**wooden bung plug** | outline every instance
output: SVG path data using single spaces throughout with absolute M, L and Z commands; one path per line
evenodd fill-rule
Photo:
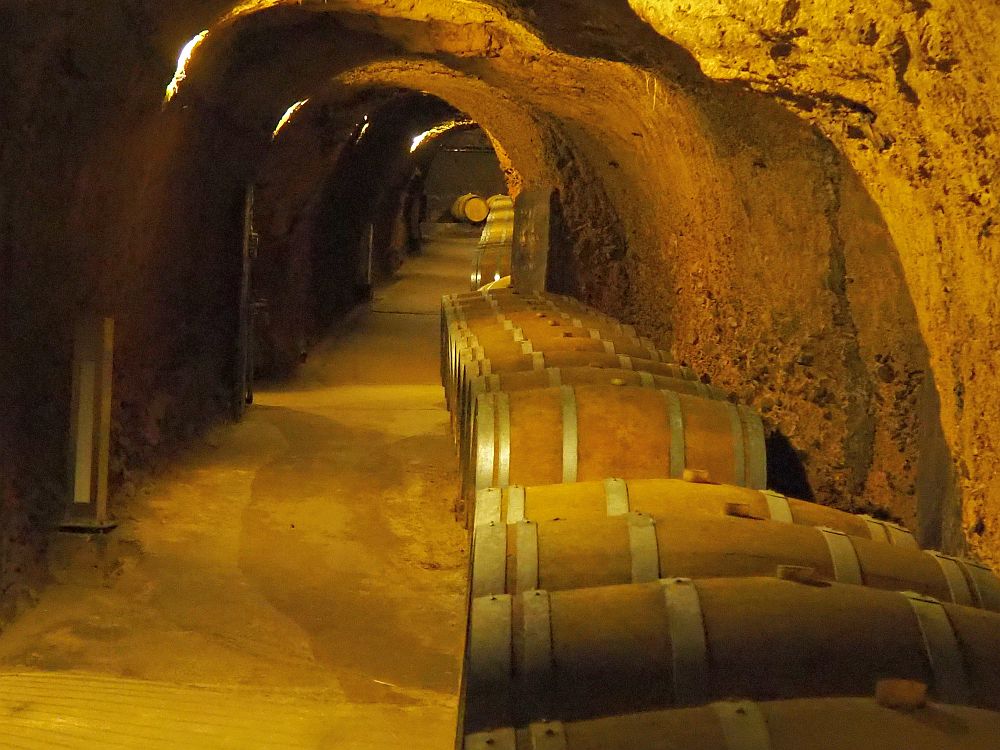
M 791 581 L 799 583 L 813 583 L 817 581 L 815 568 L 807 566 L 791 565 L 778 565 L 775 576 L 781 580 Z
M 876 702 L 881 706 L 897 710 L 912 711 L 924 707 L 927 701 L 927 691 L 928 687 L 925 683 L 915 680 L 896 678 L 886 678 L 877 681 L 875 694 Z
M 734 502 L 730 501 L 725 503 L 724 510 L 725 514 L 729 516 L 745 518 L 756 518 L 751 512 L 749 504 L 744 502 Z
M 685 468 L 682 473 L 682 480 L 687 482 L 696 483 L 713 484 L 708 471 L 703 469 L 697 469 Z

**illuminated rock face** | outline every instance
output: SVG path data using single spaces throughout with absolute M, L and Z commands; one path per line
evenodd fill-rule
M 844 507 L 879 507 L 915 526 L 954 550 L 965 540 L 995 563 L 1000 557 L 1000 466 L 992 425 L 999 423 L 1000 339 L 995 178 L 998 20 L 986 4 L 770 2 L 435 2 L 246 3 L 233 15 L 233 3 L 176 1 L 56 14 L 20 9 L 8 23 L 0 166 L 0 262 L 7 359 L 0 363 L 0 383 L 14 398 L 2 413 L 7 441 L 33 446 L 16 470 L 22 478 L 45 474 L 60 461 L 50 435 L 63 434 L 67 321 L 81 308 L 97 307 L 120 319 L 116 465 L 118 479 L 226 408 L 234 255 L 238 250 L 238 208 L 246 184 L 265 175 L 260 210 L 269 224 L 273 305 L 287 309 L 277 350 L 292 358 L 310 318 L 309 257 L 321 239 L 318 224 L 303 222 L 344 168 L 344 147 L 377 92 L 427 91 L 481 124 L 497 146 L 511 189 L 549 184 L 559 188 L 564 236 L 561 275 L 564 288 L 623 318 L 762 411 L 790 463 L 803 459 L 803 478 L 787 468 L 774 474 L 792 490 L 806 480 L 818 500 Z M 168 105 L 162 102 L 182 47 L 206 28 Z M 392 117 L 413 123 L 411 137 L 436 124 L 421 107 Z M 961 499 L 941 502 L 953 458 Z M 272 142 L 275 126 L 292 103 L 310 99 Z
M 999 48 L 994 41 L 1000 19 L 995 8 L 956 2 L 865 2 L 848 5 L 814 2 L 759 3 L 729 0 L 713 6 L 711 20 L 704 14 L 708 4 L 632 0 L 631 6 L 657 30 L 688 49 L 712 78 L 736 81 L 774 97 L 817 127 L 840 149 L 879 208 L 894 241 L 941 395 L 941 419 L 956 458 L 964 503 L 964 524 L 974 548 L 995 554 L 998 539 L 997 514 L 1000 491 L 996 444 L 989 432 L 999 413 L 989 387 L 1000 374 L 996 352 L 1000 272 L 997 262 L 995 163 Z

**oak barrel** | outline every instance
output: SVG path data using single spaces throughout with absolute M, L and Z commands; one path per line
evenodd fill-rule
M 581 366 L 622 369 L 688 380 L 698 380 L 698 375 L 691 369 L 673 362 L 646 359 L 602 352 L 557 350 L 518 354 L 511 357 L 492 357 L 482 360 L 476 358 L 468 351 L 459 358 L 458 374 L 456 387 L 459 398 L 468 398 L 469 381 L 477 377 L 504 373 L 538 371 L 555 367 L 576 367 Z
M 683 750 L 996 750 L 1000 736 L 1000 713 L 972 707 L 927 702 L 917 707 L 894 708 L 867 697 L 848 698 L 823 698 L 764 701 L 727 700 L 696 707 L 639 713 L 572 722 L 544 721 L 516 729 L 511 727 L 470 735 L 464 738 L 464 750 L 538 750 L 551 747 L 563 750 Z
M 487 199 L 487 204 L 491 212 L 502 211 L 504 210 L 513 212 L 514 208 L 514 202 L 510 195 L 504 194 L 495 194 Z
M 785 523 L 827 527 L 864 539 L 869 539 L 918 550 L 918 544 L 910 531 L 896 524 L 785 496 L 774 491 L 669 479 L 631 479 L 609 478 L 605 480 L 535 486 L 511 486 L 504 488 L 488 488 L 477 493 L 475 508 L 475 525 L 498 522 L 515 523 L 525 519 L 539 521 L 562 519 L 596 520 L 635 511 L 657 518 L 706 515 L 717 517 L 732 515 L 753 519 L 768 519 Z
M 481 286 L 482 290 L 487 291 L 509 288 L 511 284 L 511 275 L 507 275 Z
M 908 590 L 956 604 L 1000 611 L 1000 583 L 989 569 L 976 563 L 934 552 L 913 550 L 855 537 L 831 529 L 741 518 L 675 515 L 657 518 L 635 512 L 596 520 L 562 519 L 537 522 L 525 520 L 513 524 L 493 523 L 476 527 L 473 537 L 472 596 L 521 593 L 538 588 L 552 591 L 629 583 L 642 583 L 668 577 L 719 578 L 774 575 L 779 565 L 809 569 L 808 577 L 896 591 Z
M 460 456 L 468 458 L 472 435 L 472 412 L 475 401 L 481 393 L 513 392 L 538 388 L 559 387 L 565 385 L 598 385 L 633 386 L 658 389 L 716 400 L 725 400 L 728 394 L 698 380 L 673 378 L 642 371 L 627 370 L 618 368 L 568 367 L 542 370 L 496 374 L 477 378 L 468 383 L 468 389 L 463 387 L 456 410 L 458 416 L 456 428 L 459 435 Z
M 486 201 L 481 197 L 473 193 L 468 193 L 456 198 L 451 207 L 451 216 L 458 221 L 464 221 L 475 224 L 483 221 L 487 218 L 489 211 Z
M 685 469 L 705 470 L 714 481 L 760 489 L 766 486 L 766 462 L 763 427 L 758 413 L 744 406 L 667 391 L 632 386 L 584 385 L 479 395 L 477 399 L 472 446 L 474 458 L 466 469 L 465 480 L 477 490 L 493 487 L 585 481 L 615 473 L 629 479 L 681 477 Z
M 755 700 L 872 695 L 879 680 L 890 678 L 926 683 L 932 700 L 991 709 L 1000 708 L 1000 614 L 946 603 L 914 594 L 823 582 L 803 583 L 772 578 L 732 578 L 728 579 L 668 579 L 642 584 L 479 597 L 472 600 L 467 655 L 464 725 L 465 734 L 544 719 L 566 721 L 680 706 L 692 706 L 733 696 Z

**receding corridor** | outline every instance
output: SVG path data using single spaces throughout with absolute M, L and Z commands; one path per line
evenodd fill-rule
M 0 743 L 4 747 L 200 747 L 443 748 L 453 741 L 466 603 L 466 532 L 455 519 L 456 465 L 438 367 L 440 297 L 467 278 L 468 247 L 476 238 L 445 238 L 428 244 L 373 301 L 317 347 L 290 386 L 260 392 L 243 422 L 219 428 L 153 481 L 140 489 L 118 531 L 90 542 L 84 537 L 64 537 L 53 556 L 54 583 L 43 592 L 40 602 L 0 636 Z

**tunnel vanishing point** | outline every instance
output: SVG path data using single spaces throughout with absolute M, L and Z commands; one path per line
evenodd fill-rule
M 255 372 L 269 384 L 294 382 L 332 329 L 345 328 L 420 251 L 419 221 L 437 222 L 437 207 L 416 200 L 450 152 L 495 153 L 499 193 L 553 196 L 546 288 L 623 322 L 717 389 L 762 414 L 770 488 L 817 504 L 903 524 L 927 548 L 1000 566 L 1000 281 L 1000 216 L 992 182 L 1000 177 L 1000 9 L 963 0 L 784 0 L 245 0 L 0 3 L 0 624 L 13 628 L 45 600 L 56 536 L 73 491 L 66 461 L 74 419 L 74 345 L 88 320 L 113 320 L 114 358 L 105 469 L 113 517 L 124 522 L 142 502 L 143 488 L 221 424 L 247 413 L 247 384 Z M 254 363 L 246 364 L 247 335 L 255 339 Z

